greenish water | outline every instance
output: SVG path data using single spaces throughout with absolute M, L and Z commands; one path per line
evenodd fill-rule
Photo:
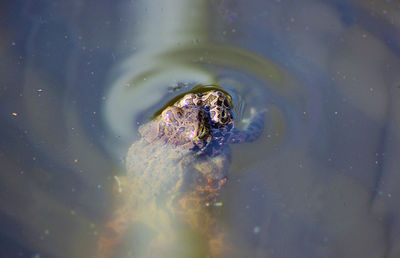
M 124 160 L 128 147 L 138 139 L 137 128 L 170 100 L 197 84 L 219 85 L 232 96 L 238 127 L 245 126 L 251 108 L 267 108 L 265 131 L 259 140 L 253 143 L 232 146 L 232 164 L 230 180 L 224 192 L 220 220 L 235 246 L 237 257 L 396 257 L 400 254 L 399 162 L 400 90 L 400 41 L 399 4 L 395 1 L 368 2 L 362 1 L 132 1 L 85 1 L 76 0 L 63 3 L 47 1 L 3 2 L 0 6 L 0 55 L 2 61 L 0 72 L 1 141 L 0 146 L 0 257 L 88 257 L 95 248 L 100 228 L 114 210 L 113 191 L 116 176 L 125 175 Z

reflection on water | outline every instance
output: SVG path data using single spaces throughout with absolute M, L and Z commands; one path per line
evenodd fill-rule
M 225 189 L 221 220 L 234 242 L 238 257 L 399 257 L 400 237 L 398 171 L 400 108 L 397 100 L 400 96 L 400 76 L 398 72 L 400 49 L 399 27 L 400 7 L 396 1 L 369 2 L 365 1 L 217 1 L 80 1 L 61 3 L 30 1 L 0 5 L 1 18 L 0 55 L 3 60 L 0 79 L 1 133 L 0 157 L 1 173 L 0 201 L 2 257 L 84 257 L 91 254 L 96 244 L 99 228 L 115 209 L 112 191 L 114 176 L 124 174 L 124 156 L 130 144 L 137 139 L 137 128 L 167 101 L 196 83 L 219 84 L 232 95 L 238 118 L 245 124 L 251 107 L 268 109 L 266 131 L 258 142 L 234 147 L 230 181 Z

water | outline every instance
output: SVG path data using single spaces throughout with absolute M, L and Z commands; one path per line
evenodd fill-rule
M 124 175 L 124 156 L 129 145 L 137 139 L 137 128 L 167 101 L 197 83 L 218 83 L 232 94 L 238 119 L 245 121 L 250 108 L 268 108 L 266 130 L 259 141 L 251 144 L 233 146 L 233 161 L 230 180 L 224 193 L 222 220 L 237 249 L 237 256 L 273 257 L 400 257 L 400 241 L 398 173 L 400 107 L 396 100 L 400 97 L 399 52 L 400 5 L 397 1 L 368 2 L 362 1 L 205 1 L 175 1 L 167 2 L 161 1 L 69 1 L 65 3 L 48 1 L 3 2 L 1 6 L 0 53 L 2 64 L 0 84 L 1 125 L 0 162 L 1 166 L 0 221 L 1 257 L 86 257 L 94 248 L 101 225 L 113 211 L 112 190 L 115 175 Z

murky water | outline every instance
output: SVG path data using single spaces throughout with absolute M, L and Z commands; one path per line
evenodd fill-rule
M 74 1 L 62 2 L 47 1 L 3 2 L 0 6 L 0 55 L 1 59 L 0 100 L 1 114 L 0 179 L 0 255 L 6 257 L 88 257 L 94 250 L 101 225 L 108 219 L 114 208 L 113 195 L 114 175 L 124 175 L 124 158 L 128 148 L 137 138 L 138 125 L 144 122 L 170 99 L 198 83 L 219 84 L 233 96 L 237 118 L 245 124 L 251 108 L 267 108 L 266 129 L 260 140 L 254 143 L 233 146 L 233 161 L 230 180 L 225 190 L 221 219 L 235 246 L 239 257 L 400 257 L 400 207 L 399 172 L 400 84 L 400 6 L 398 1 L 202 1 Z

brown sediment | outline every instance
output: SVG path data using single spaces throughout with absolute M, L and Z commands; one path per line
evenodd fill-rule
M 156 254 L 163 254 L 163 257 L 170 257 L 166 254 L 173 254 L 171 257 L 184 257 L 189 253 L 193 254 L 193 257 L 198 257 L 189 250 L 193 249 L 197 252 L 210 257 L 221 257 L 229 245 L 226 242 L 226 238 L 223 233 L 218 232 L 216 215 L 220 208 L 214 204 L 219 203 L 218 198 L 224 182 L 220 184 L 216 184 L 211 180 L 203 180 L 207 183 L 196 186 L 190 191 L 183 192 L 179 186 L 176 191 L 171 191 L 167 197 L 169 204 L 161 208 L 154 206 L 153 200 L 149 200 L 147 196 L 143 198 L 143 202 L 136 202 L 137 205 L 132 205 L 132 198 L 136 198 L 141 199 L 140 187 L 136 187 L 138 182 L 134 180 L 123 191 L 129 191 L 128 196 L 125 200 L 129 204 L 115 211 L 112 220 L 105 225 L 98 242 L 98 249 L 94 257 L 104 258 L 107 257 L 115 257 L 122 250 L 116 250 L 124 237 L 126 237 L 129 226 L 138 221 L 149 224 L 150 227 L 156 230 L 160 221 L 156 214 L 161 211 L 169 216 L 161 223 L 170 224 L 162 226 L 173 229 L 166 238 L 164 232 L 161 228 L 160 234 L 151 241 L 148 246 L 145 257 L 160 257 Z M 186 237 L 195 239 L 195 243 L 185 240 Z M 152 212 L 151 206 L 158 210 Z M 175 250 L 179 246 L 183 251 Z M 143 205 L 149 205 L 144 208 Z M 146 218 L 146 215 L 151 216 Z
M 120 242 L 131 219 L 131 212 L 125 206 L 124 208 L 116 211 L 113 217 L 114 219 L 108 222 L 104 227 L 101 232 L 98 242 L 98 247 L 96 253 L 93 257 L 100 258 L 106 258 L 115 256 L 115 248 Z
M 181 221 L 186 223 L 193 230 L 202 234 L 208 243 L 208 254 L 212 257 L 222 257 L 222 256 L 230 246 L 224 233 L 218 227 L 218 221 L 217 219 L 219 211 L 222 208 L 217 205 L 221 203 L 219 199 L 219 195 L 222 188 L 215 189 L 212 185 L 208 185 L 199 187 L 199 191 L 192 194 L 186 195 L 181 198 L 178 203 L 178 208 L 176 208 L 176 213 Z

